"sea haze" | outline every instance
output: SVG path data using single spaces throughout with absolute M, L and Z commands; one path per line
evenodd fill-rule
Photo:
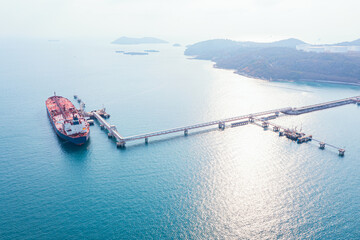
M 360 106 L 349 105 L 299 116 L 286 116 L 276 120 L 279 124 L 299 128 L 318 139 L 346 148 L 345 158 L 341 158 L 331 149 L 319 150 L 316 143 L 297 144 L 253 125 L 221 130 L 191 131 L 186 138 L 182 133 L 160 138 L 150 138 L 148 146 L 141 141 L 127 144 L 127 149 L 117 149 L 115 144 L 97 124 L 91 127 L 91 138 L 85 146 L 77 147 L 62 141 L 56 136 L 46 115 L 45 100 L 55 93 L 73 100 L 73 94 L 78 94 L 89 110 L 105 107 L 111 115 L 109 122 L 115 125 L 122 135 L 127 136 L 282 107 L 299 106 L 359 95 L 360 88 L 340 85 L 302 82 L 292 83 L 270 82 L 243 77 L 228 70 L 215 69 L 210 61 L 188 59 L 184 54 L 185 47 L 174 47 L 169 44 L 153 45 L 114 45 L 107 42 L 29 41 L 0 42 L 0 108 L 1 112 L 0 133 L 0 239 L 7 239 L 255 239 L 289 239 L 300 238 L 323 239 L 359 239 L 360 200 L 360 163 L 359 158 Z M 133 56 L 115 53 L 116 51 L 141 52 L 147 49 L 159 50 L 156 54 Z

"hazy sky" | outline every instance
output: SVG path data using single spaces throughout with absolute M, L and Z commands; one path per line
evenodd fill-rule
M 91 37 L 111 40 L 121 36 L 131 36 L 136 37 L 149 36 L 162 38 L 173 42 L 188 43 L 215 38 L 226 38 L 238 40 L 270 41 L 290 37 L 295 37 L 311 43 L 327 43 L 360 39 L 360 12 L 360 0 L 220 0 L 78 0 L 0 0 L 0 38 L 21 37 L 56 39 Z

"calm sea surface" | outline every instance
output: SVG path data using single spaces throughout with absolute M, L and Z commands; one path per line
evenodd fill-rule
M 352 96 L 360 95 L 360 87 L 310 83 L 282 83 L 261 81 L 236 75 L 229 71 L 213 68 L 211 62 L 187 59 L 183 54 L 184 49 L 165 45 L 118 46 L 105 43 L 90 43 L 66 41 L 50 42 L 41 40 L 21 41 L 0 40 L 0 239 L 299 239 L 360 239 L 360 107 L 349 105 L 299 116 L 278 118 L 275 122 L 290 127 L 297 127 L 319 139 L 346 149 L 345 158 L 339 157 L 334 149 L 320 150 L 315 142 L 299 145 L 253 125 L 222 130 L 212 129 L 190 132 L 186 138 L 182 133 L 150 139 L 148 146 L 142 141 L 127 144 L 127 149 L 117 149 L 115 144 L 97 124 L 91 127 L 91 139 L 85 146 L 77 147 L 62 141 L 56 136 L 46 115 L 45 100 L 55 93 L 73 100 L 73 94 L 78 94 L 84 101 L 88 110 L 105 107 L 111 115 L 110 122 L 116 125 L 122 135 L 127 136 L 282 107 L 293 107 Z M 116 50 L 140 51 L 154 49 L 161 51 L 147 56 L 132 56 L 115 53 Z

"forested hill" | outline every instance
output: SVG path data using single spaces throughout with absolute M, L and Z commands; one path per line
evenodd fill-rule
M 233 69 L 240 74 L 262 79 L 283 80 L 317 80 L 353 83 L 360 83 L 360 54 L 317 53 L 300 51 L 296 50 L 296 46 L 305 43 L 296 39 L 289 39 L 271 43 L 239 42 L 228 40 L 219 39 L 201 42 L 191 45 L 186 49 L 185 54 L 200 59 L 211 60 L 215 62 L 217 67 L 227 69 Z

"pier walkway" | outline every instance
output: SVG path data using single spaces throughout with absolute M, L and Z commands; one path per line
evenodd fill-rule
M 206 127 L 210 126 L 217 125 L 221 128 L 225 128 L 225 123 L 246 119 L 253 117 L 255 117 L 267 115 L 277 113 L 284 111 L 290 110 L 292 108 L 280 108 L 282 109 L 277 109 L 261 112 L 250 114 L 243 115 L 235 117 L 218 120 L 213 121 L 204 123 L 186 126 L 171 129 L 154 132 L 138 135 L 126 137 L 122 140 L 127 141 L 131 141 L 141 139 L 145 139 L 151 137 L 162 135 L 179 132 L 184 132 L 185 136 L 188 132 L 188 130 Z
M 116 126 L 108 124 L 105 119 L 101 117 L 99 113 L 97 111 L 93 111 L 93 116 L 99 121 L 100 125 L 102 128 L 106 128 L 108 131 L 109 132 L 108 135 L 110 137 L 114 136 L 118 142 L 124 141 L 123 140 L 124 138 L 119 134 L 116 128 Z
M 279 131 L 285 128 L 276 124 L 270 123 L 267 120 L 275 119 L 281 113 L 289 115 L 297 115 L 311 112 L 353 103 L 360 105 L 360 96 L 357 96 L 348 98 L 311 105 L 295 108 L 289 107 L 260 112 L 249 114 L 207 122 L 164 130 L 131 136 L 125 137 L 121 136 L 114 125 L 110 125 L 101 115 L 109 116 L 103 109 L 86 113 L 84 110 L 85 105 L 79 98 L 78 100 L 81 106 L 81 111 L 87 116 L 95 117 L 99 122 L 101 127 L 108 129 L 108 137 L 116 137 L 116 143 L 118 147 L 125 147 L 126 142 L 145 139 L 145 143 L 148 143 L 148 138 L 158 136 L 180 132 L 184 132 L 184 135 L 188 135 L 189 130 L 202 128 L 211 126 L 218 125 L 219 129 L 225 129 L 227 123 L 231 123 L 231 127 L 246 125 L 249 123 L 254 123 L 265 128 L 272 124 L 274 131 Z M 325 143 L 312 139 L 319 142 L 322 150 L 325 146 Z M 329 144 L 327 146 L 333 147 L 339 150 L 339 152 L 344 150 Z M 263 122 L 261 125 L 256 123 L 255 120 Z M 78 95 L 73 95 L 76 100 Z M 240 120 L 245 120 L 237 123 Z
M 306 106 L 298 108 L 292 108 L 290 107 L 277 109 L 261 112 L 250 114 L 243 115 L 235 117 L 218 120 L 213 121 L 199 124 L 186 126 L 154 132 L 138 135 L 126 137 L 121 140 L 125 143 L 125 142 L 143 139 L 148 143 L 148 138 L 156 136 L 174 133 L 179 132 L 184 132 L 185 135 L 187 135 L 189 130 L 193 129 L 206 127 L 218 124 L 219 128 L 225 129 L 225 123 L 252 118 L 259 117 L 267 115 L 272 114 L 278 115 L 280 112 L 286 114 L 293 115 L 297 115 L 314 111 L 335 107 L 347 104 L 360 102 L 360 96 L 355 96 L 357 97 L 352 97 L 338 100 L 321 103 L 319 104 Z
M 298 142 L 299 143 L 303 143 L 309 141 L 314 141 L 318 143 L 319 143 L 319 148 L 324 150 L 326 145 L 327 146 L 334 149 L 338 151 L 340 156 L 344 156 L 345 150 L 345 149 L 336 146 L 332 144 L 326 143 L 317 139 L 316 139 L 311 136 L 301 132 L 301 130 L 298 132 L 294 129 L 290 130 L 289 128 L 261 119 L 257 118 L 253 118 L 253 120 L 249 122 L 251 123 L 258 126 L 263 128 L 265 130 L 269 128 L 269 126 L 273 126 L 273 132 L 279 132 L 279 137 L 284 136 L 284 131 L 288 131 L 301 134 L 307 138 L 307 140 Z
M 331 108 L 348 104 L 357 103 L 359 104 L 360 100 L 360 96 L 355 96 L 357 97 L 352 97 L 338 100 L 326 102 L 318 104 L 301 107 L 297 108 L 293 108 L 289 110 L 285 111 L 282 112 L 289 115 L 298 115 L 315 111 Z

